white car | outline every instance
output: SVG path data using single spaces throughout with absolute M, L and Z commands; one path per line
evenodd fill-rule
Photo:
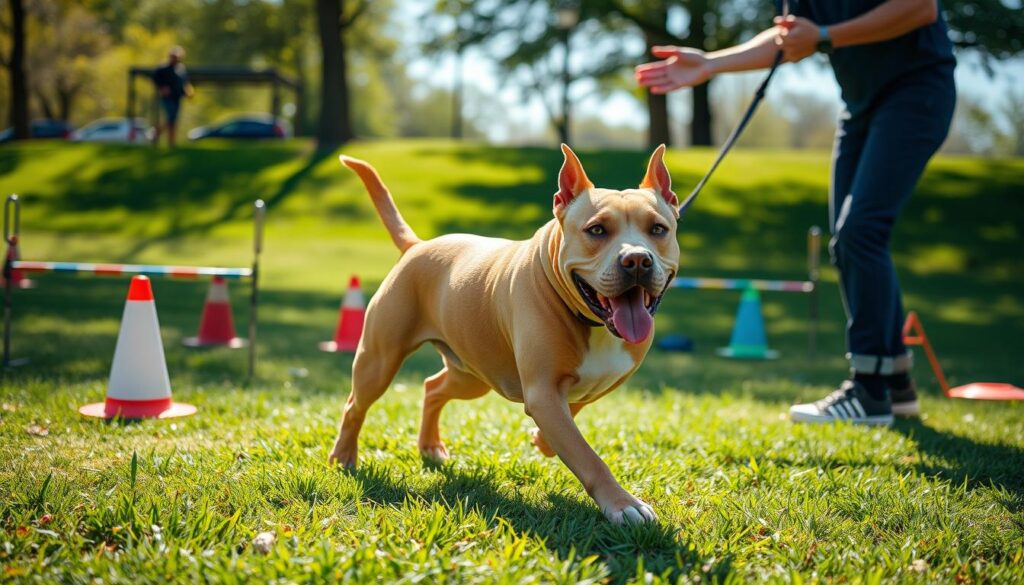
M 147 143 L 151 141 L 153 134 L 153 129 L 141 118 L 135 118 L 134 123 L 134 136 L 132 136 L 132 129 L 127 118 L 105 118 L 93 122 L 73 132 L 70 137 L 71 141 L 86 142 L 123 143 Z

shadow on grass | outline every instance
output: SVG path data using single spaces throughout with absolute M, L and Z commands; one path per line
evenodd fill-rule
M 221 214 L 215 217 L 190 223 L 175 215 L 170 227 L 162 233 L 153 237 L 138 238 L 136 243 L 122 254 L 120 261 L 126 262 L 135 257 L 154 245 L 188 237 L 193 237 L 207 233 L 217 226 L 237 220 L 243 216 L 249 217 L 253 210 L 252 206 L 257 196 L 251 195 L 251 199 L 234 198 L 225 205 Z M 303 166 L 283 180 L 277 188 L 264 199 L 268 213 L 283 203 L 303 181 L 307 181 L 312 171 L 333 152 L 315 149 L 308 156 Z M 356 207 L 351 210 L 342 210 L 355 212 Z
M 423 490 L 413 490 L 393 479 L 385 468 L 371 464 L 350 472 L 361 486 L 365 498 L 379 505 L 399 506 L 409 499 L 439 504 L 450 510 L 459 507 L 465 510 L 475 510 L 493 526 L 506 522 L 518 532 L 543 540 L 546 547 L 567 560 L 574 551 L 576 560 L 595 554 L 607 563 L 612 573 L 612 582 L 623 582 L 635 576 L 641 563 L 645 571 L 657 574 L 669 573 L 670 581 L 701 570 L 706 578 L 722 580 L 732 571 L 730 556 L 712 560 L 704 559 L 684 540 L 678 530 L 658 522 L 652 524 L 615 526 L 606 520 L 593 503 L 554 493 L 548 494 L 546 505 L 539 505 L 500 489 L 500 481 L 490 469 L 461 470 L 447 464 L 427 467 L 440 476 L 440 481 Z
M 1005 503 L 1013 511 L 1024 509 L 1024 449 L 1010 445 L 979 442 L 971 438 L 951 433 L 937 431 L 917 419 L 898 419 L 893 429 L 903 434 L 916 443 L 921 452 L 937 461 L 920 464 L 918 468 L 922 473 L 947 479 L 954 484 L 966 483 L 972 487 L 998 486 L 1011 494 L 1015 501 Z

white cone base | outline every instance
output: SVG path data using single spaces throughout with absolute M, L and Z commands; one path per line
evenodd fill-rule
M 37 285 L 37 281 L 26 279 L 20 280 L 20 283 L 14 285 L 12 288 L 25 290 L 30 289 L 34 289 Z M 4 286 L 4 283 L 0 282 L 0 286 Z
M 331 353 L 355 353 L 358 345 L 354 345 L 350 347 L 340 346 L 336 341 L 326 341 L 318 343 L 318 347 L 321 351 Z
M 172 403 L 171 407 L 154 416 L 136 417 L 121 417 L 127 420 L 139 420 L 143 418 L 152 418 L 163 419 L 174 418 L 192 415 L 197 412 L 197 408 L 193 405 L 182 403 Z M 116 413 L 107 415 L 105 403 L 101 402 L 86 405 L 79 408 L 78 410 L 80 414 L 91 417 L 111 419 L 118 415 Z
M 739 354 L 730 347 L 723 347 L 716 350 L 716 355 L 726 358 L 733 359 L 750 360 L 754 361 L 761 360 L 777 360 L 780 356 L 780 352 L 776 350 L 766 349 L 762 355 L 757 355 Z
M 197 337 L 187 337 L 182 340 L 182 344 L 187 347 L 196 348 L 226 347 L 232 349 L 236 349 L 243 348 L 248 346 L 248 339 L 236 337 L 227 342 L 203 342 Z

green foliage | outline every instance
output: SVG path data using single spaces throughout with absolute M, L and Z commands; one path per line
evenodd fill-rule
M 227 350 L 187 351 L 179 340 L 195 332 L 204 283 L 153 279 L 175 399 L 198 405 L 199 414 L 182 420 L 102 423 L 80 417 L 74 408 L 103 397 L 127 282 L 119 278 L 40 275 L 38 289 L 14 292 L 14 353 L 34 361 L 0 379 L 0 569 L 9 581 L 212 582 L 696 582 L 796 581 L 1018 582 L 1024 579 L 1024 417 L 1019 403 L 991 404 L 943 399 L 921 361 L 916 373 L 927 418 L 886 429 L 792 425 L 781 416 L 792 401 L 819 397 L 844 375 L 842 321 L 832 270 L 824 269 L 820 358 L 806 359 L 806 300 L 795 295 L 763 296 L 770 343 L 784 353 L 777 363 L 731 362 L 713 357 L 713 348 L 727 341 L 739 295 L 712 291 L 671 291 L 658 315 L 658 333 L 686 332 L 698 343 L 695 355 L 652 352 L 630 384 L 581 412 L 580 428 L 625 486 L 654 505 L 661 521 L 654 526 L 614 527 L 605 521 L 561 462 L 543 458 L 529 446 L 523 408 L 495 397 L 451 404 L 444 413 L 442 431 L 455 459 L 443 466 L 425 466 L 415 451 L 422 380 L 441 366 L 431 348 L 415 353 L 365 422 L 359 472 L 345 473 L 325 464 L 349 381 L 351 357 L 318 353 L 314 345 L 331 334 L 348 273 L 358 273 L 370 294 L 397 257 L 358 182 L 328 153 L 315 154 L 305 141 L 269 145 L 204 144 L 175 150 L 28 143 L 0 149 L 0 179 L 25 196 L 21 250 L 26 259 L 245 265 L 249 260 L 251 200 L 259 195 L 270 203 L 264 261 L 258 381 L 244 385 L 244 354 Z M 941 157 L 933 163 L 897 228 L 894 248 L 910 307 L 918 310 L 953 383 L 981 380 L 1024 382 L 1018 347 L 1024 323 L 1019 265 L 1022 162 Z M 680 227 L 684 274 L 801 278 L 806 227 L 825 216 L 826 154 L 741 150 L 731 155 Z M 561 155 L 553 149 L 503 149 L 435 141 L 353 143 L 345 152 L 374 161 L 406 217 L 422 237 L 457 231 L 525 238 L 548 217 Z M 595 184 L 622 188 L 639 182 L 648 152 L 583 150 L 581 158 Z M 715 153 L 690 148 L 667 157 L 679 192 L 694 182 Z M 237 324 L 245 324 L 246 287 L 231 284 Z M 264 557 L 250 543 L 261 532 L 275 532 L 276 542 Z

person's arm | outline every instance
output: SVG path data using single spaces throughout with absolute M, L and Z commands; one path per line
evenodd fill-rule
M 709 53 L 695 49 L 671 46 L 658 46 L 652 48 L 652 54 L 665 60 L 638 65 L 635 69 L 635 77 L 641 86 L 649 87 L 652 93 L 659 94 L 667 93 L 676 89 L 698 85 L 720 73 L 755 70 L 769 67 L 779 49 L 775 40 L 781 32 L 781 27 L 773 27 L 762 32 L 745 43 L 722 50 Z
M 887 0 L 873 9 L 855 18 L 826 27 L 834 48 L 839 48 L 881 42 L 902 36 L 916 29 L 933 23 L 938 17 L 937 0 Z M 820 38 L 820 26 L 808 19 L 790 16 L 785 18 L 777 18 L 776 23 L 783 29 L 778 36 L 787 61 L 798 61 L 814 53 Z

